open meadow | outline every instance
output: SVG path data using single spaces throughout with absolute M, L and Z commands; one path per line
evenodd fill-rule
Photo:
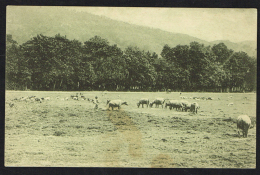
M 256 126 L 248 131 L 248 137 L 244 138 L 237 135 L 236 118 L 240 115 L 245 114 L 249 116 L 252 122 L 256 121 L 256 93 L 185 93 L 173 92 L 169 93 L 163 92 L 98 92 L 94 91 L 78 92 L 18 91 L 6 91 L 5 120 L 5 166 L 56 167 L 155 167 L 184 168 L 256 168 Z M 147 98 L 151 101 L 157 97 L 180 100 L 180 96 L 191 97 L 212 97 L 214 100 L 196 100 L 192 98 L 184 99 L 190 102 L 198 102 L 200 106 L 197 114 L 161 108 L 147 108 L 146 106 L 138 108 L 136 104 L 140 98 Z M 127 101 L 128 106 L 124 105 L 120 110 L 107 110 L 107 99 L 121 99 Z M 94 104 L 87 100 L 73 100 L 70 96 L 81 92 L 86 98 L 93 99 L 97 96 L 99 103 L 98 111 L 94 109 Z M 33 100 L 12 100 L 28 96 L 45 97 L 50 97 L 50 100 L 37 101 Z M 12 108 L 8 103 L 13 103 Z

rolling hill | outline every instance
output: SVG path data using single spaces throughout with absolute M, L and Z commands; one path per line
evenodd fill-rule
M 193 41 L 197 41 L 206 45 L 212 45 L 223 42 L 231 49 L 238 51 L 245 51 L 251 56 L 256 55 L 256 43 L 253 41 L 247 41 L 239 43 L 234 43 L 229 41 L 217 41 L 209 42 L 184 34 L 168 32 L 158 29 L 135 25 L 110 19 L 105 17 L 99 16 L 84 12 L 77 12 L 61 8 L 53 16 L 53 13 L 49 13 L 43 8 L 33 8 L 28 11 L 21 11 L 23 10 L 18 8 L 14 10 L 16 12 L 7 15 L 7 34 L 11 34 L 16 41 L 21 44 L 27 41 L 38 34 L 42 34 L 48 36 L 53 36 L 59 33 L 63 36 L 65 35 L 69 39 L 75 39 L 84 42 L 97 35 L 108 40 L 112 44 L 117 44 L 122 50 L 128 46 L 136 46 L 144 50 L 154 52 L 160 54 L 164 45 L 168 44 L 171 48 L 179 44 L 181 45 L 188 44 Z

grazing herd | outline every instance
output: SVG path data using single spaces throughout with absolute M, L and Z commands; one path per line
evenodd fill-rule
M 166 110 L 168 106 L 170 110 L 175 109 L 177 110 L 175 111 L 183 111 L 187 112 L 189 110 L 190 112 L 197 113 L 199 108 L 200 108 L 199 104 L 197 102 L 191 103 L 185 100 L 180 100 L 182 101 L 176 100 L 172 100 L 161 98 L 157 98 L 150 103 L 148 98 L 142 98 L 138 101 L 137 106 L 139 108 L 141 104 L 143 109 L 143 105 L 146 105 L 148 109 L 148 105 L 151 109 L 152 108 L 154 104 L 156 108 L 159 108 L 161 105 L 162 109 L 164 106 Z
M 189 102 L 182 99 L 204 100 L 212 100 L 214 99 L 210 97 L 204 98 L 206 97 L 189 97 L 189 98 L 182 96 L 180 96 L 181 100 L 163 99 L 165 98 L 157 98 L 150 102 L 148 98 L 141 98 L 137 103 L 137 105 L 138 109 L 141 105 L 143 109 L 145 107 L 144 106 L 152 108 L 154 105 L 156 109 L 157 108 L 161 107 L 167 109 L 168 106 L 170 110 L 182 111 L 186 111 L 185 112 L 189 111 L 193 113 L 197 113 L 200 108 L 199 104 L 196 102 Z M 244 138 L 248 136 L 248 130 L 249 128 L 253 128 L 254 126 L 251 122 L 250 118 L 246 115 L 240 115 L 237 119 L 237 130 L 239 138 L 240 136 L 240 130 L 242 130 L 242 134 Z M 27 97 L 15 98 L 11 102 L 7 102 L 11 108 L 15 106 L 15 105 L 14 101 L 18 101 L 33 102 L 33 101 L 41 103 L 44 101 L 49 101 L 52 99 L 49 97 L 43 97 L 29 96 L 25 96 Z M 125 101 L 118 99 L 116 100 L 107 100 L 107 106 L 108 106 L 107 110 L 112 109 L 112 112 L 115 108 L 120 109 L 122 105 L 127 105 L 129 104 Z M 74 100 L 86 100 L 95 104 L 95 105 L 94 109 L 98 109 L 98 98 L 96 95 L 95 99 L 87 98 L 81 93 L 76 93 L 76 95 L 71 95 L 70 98 Z M 66 98 L 61 98 L 62 101 L 69 100 L 69 97 L 64 97 Z M 233 102 L 228 104 L 228 106 L 233 106 L 234 104 Z M 230 96 L 227 98 L 230 99 L 234 97 Z M 61 99 L 58 97 L 56 97 L 56 99 Z M 103 93 L 102 96 L 104 95 Z M 119 95 L 118 98 L 120 97 Z

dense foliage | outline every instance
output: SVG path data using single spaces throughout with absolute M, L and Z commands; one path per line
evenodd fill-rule
M 129 46 L 123 51 L 116 45 L 110 45 L 106 39 L 96 36 L 83 43 L 76 40 L 70 40 L 58 34 L 54 37 L 39 35 L 20 45 L 12 39 L 12 35 L 7 35 L 6 46 L 6 89 L 13 90 L 81 90 L 111 90 L 154 91 L 170 89 L 174 91 L 251 91 L 256 90 L 256 58 L 250 57 L 244 52 L 235 52 L 222 43 L 216 44 L 213 46 L 205 46 L 197 42 L 191 42 L 190 45 L 178 45 L 172 48 L 167 45 L 163 47 L 160 58 L 155 52 L 145 52 L 136 47 Z

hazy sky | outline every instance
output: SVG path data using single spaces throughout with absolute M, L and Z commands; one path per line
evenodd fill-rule
M 139 25 L 147 26 L 160 29 L 171 32 L 187 34 L 207 41 L 220 40 L 229 40 L 233 42 L 238 42 L 248 40 L 257 40 L 257 9 L 250 9 L 218 8 L 177 8 L 154 8 L 132 7 L 68 7 L 50 6 L 52 7 L 44 6 L 40 7 L 26 6 L 8 6 L 7 12 L 17 9 L 22 9 L 21 13 L 31 8 L 44 8 L 48 14 L 53 15 L 59 12 L 58 8 L 67 8 L 74 11 L 83 11 L 117 20 Z M 8 17 L 7 22 L 8 24 Z
M 207 8 L 159 8 L 121 7 L 70 7 L 70 9 L 75 9 L 78 11 L 85 11 L 93 14 L 105 16 L 109 18 L 126 22 L 139 25 L 147 26 L 155 28 L 159 28 L 166 31 L 178 33 L 182 33 L 190 35 L 207 41 L 220 40 L 228 40 L 236 42 L 247 40 L 257 40 L 257 9 L 231 9 L 215 8 L 211 9 Z

